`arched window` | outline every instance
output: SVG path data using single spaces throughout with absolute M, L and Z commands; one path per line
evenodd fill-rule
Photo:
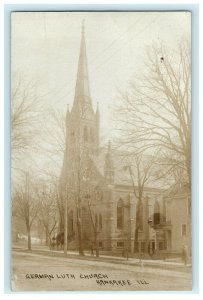
M 165 199 L 163 202 L 163 221 L 165 222 L 166 221 L 167 209 L 167 204 Z
M 154 225 L 156 225 L 160 224 L 160 207 L 158 202 L 156 201 L 154 205 Z
M 99 230 L 103 229 L 102 228 L 102 216 L 103 215 L 99 214 Z
M 73 211 L 70 211 L 68 215 L 68 234 L 71 234 L 69 235 L 73 234 L 74 225 L 73 224 L 73 220 L 74 222 L 73 217 Z
M 118 229 L 122 229 L 124 226 L 124 207 L 122 199 L 121 198 L 118 202 L 117 207 L 117 227 Z
M 88 140 L 88 130 L 86 126 L 84 126 L 84 141 L 87 142 Z

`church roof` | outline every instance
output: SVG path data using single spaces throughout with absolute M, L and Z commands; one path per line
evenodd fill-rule
M 138 173 L 136 168 L 137 167 L 132 165 L 132 160 L 129 155 L 129 153 L 119 152 L 121 151 L 115 150 L 111 150 L 112 152 L 111 154 L 112 162 L 114 170 L 114 184 L 119 185 L 128 186 L 132 186 L 132 177 L 129 169 L 131 165 L 131 170 L 133 174 L 133 180 L 135 184 L 135 186 L 138 186 Z M 94 161 L 100 174 L 104 175 L 104 168 L 106 156 L 109 150 L 105 147 L 101 148 L 100 147 L 99 153 L 94 159 Z M 145 187 L 150 188 L 161 189 L 165 189 L 166 187 L 166 182 L 163 181 L 163 179 L 156 180 L 156 178 L 151 177 L 151 178 L 147 183 L 146 181 Z M 143 169 L 145 165 L 146 166 L 147 161 L 150 157 L 146 155 L 145 158 L 146 163 L 142 163 Z M 143 172 L 142 168 L 140 171 Z

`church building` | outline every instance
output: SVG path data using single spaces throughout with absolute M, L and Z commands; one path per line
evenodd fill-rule
M 188 231 L 186 197 L 177 196 L 177 200 L 166 197 L 163 189 L 157 185 L 145 186 L 139 215 L 138 237 L 135 241 L 136 221 L 136 208 L 138 201 L 136 194 L 138 188 L 133 180 L 128 166 L 120 153 L 116 152 L 110 142 L 105 148 L 100 146 L 100 117 L 99 106 L 94 110 L 90 89 L 86 48 L 84 23 L 82 27 L 80 48 L 74 99 L 72 109 L 68 108 L 66 116 L 66 145 L 59 185 L 61 204 L 60 225 L 63 232 L 65 200 L 67 205 L 68 249 L 78 249 L 80 242 L 84 250 L 88 250 L 96 246 L 102 251 L 109 251 L 117 253 L 127 251 L 133 255 L 138 252 L 147 254 L 181 252 L 183 244 L 187 243 Z M 178 203 L 178 213 L 179 219 L 174 218 L 175 203 Z

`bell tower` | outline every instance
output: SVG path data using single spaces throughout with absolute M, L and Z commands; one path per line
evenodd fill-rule
M 95 112 L 93 108 L 90 90 L 87 57 L 86 53 L 85 30 L 85 25 L 83 20 L 81 31 L 81 38 L 77 71 L 73 104 L 71 108 L 68 105 L 66 116 L 66 136 L 63 162 L 59 184 L 59 188 L 61 201 L 60 204 L 61 218 L 60 225 L 63 231 L 65 220 L 63 213 L 68 202 L 70 206 L 75 207 L 76 203 L 76 210 L 75 225 L 78 229 L 76 235 L 80 236 L 77 240 L 81 242 L 81 229 L 80 219 L 81 212 L 80 208 L 82 195 L 81 190 L 85 191 L 87 185 L 87 181 L 92 172 L 94 172 L 94 168 L 92 168 L 93 156 L 98 155 L 99 141 L 99 136 L 100 116 L 98 104 Z

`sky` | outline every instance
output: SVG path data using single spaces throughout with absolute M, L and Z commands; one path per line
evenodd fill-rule
M 101 120 L 100 126 L 102 139 L 106 141 L 113 138 L 112 123 L 112 110 L 117 100 L 119 90 L 126 91 L 129 81 L 137 74 L 142 73 L 144 66 L 146 46 L 162 42 L 172 49 L 175 49 L 179 41 L 186 37 L 190 39 L 191 22 L 190 13 L 186 12 L 101 12 L 94 13 L 86 12 L 39 12 L 35 13 L 23 12 L 12 13 L 11 34 L 11 66 L 12 74 L 18 74 L 28 80 L 38 81 L 37 88 L 39 93 L 45 95 L 42 99 L 43 113 L 39 122 L 45 128 L 52 128 L 53 124 L 49 114 L 50 110 L 57 110 L 65 115 L 68 103 L 71 107 L 73 102 L 79 52 L 82 20 L 85 19 L 85 31 L 89 76 L 90 90 L 94 109 L 99 102 Z M 47 163 L 43 155 L 37 153 L 35 157 L 36 162 L 41 165 Z

